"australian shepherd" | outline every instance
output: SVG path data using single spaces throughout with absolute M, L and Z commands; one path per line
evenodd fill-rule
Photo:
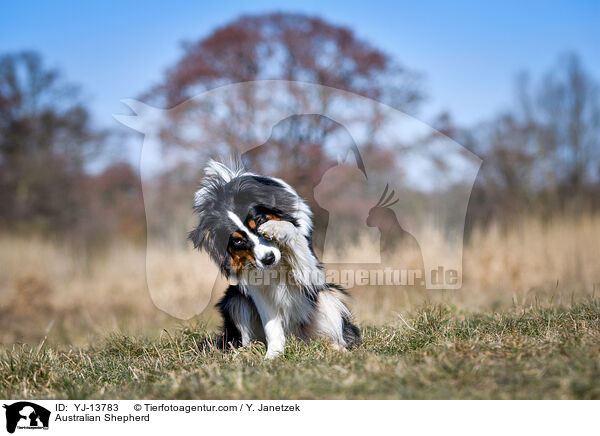
M 360 344 L 360 330 L 353 324 L 351 314 L 344 302 L 346 293 L 336 286 L 326 282 L 322 266 L 312 248 L 312 212 L 292 187 L 280 179 L 252 174 L 240 168 L 230 168 L 215 161 L 210 161 L 194 199 L 194 210 L 199 216 L 199 224 L 188 236 L 196 248 L 205 250 L 227 278 L 237 283 L 230 285 L 217 305 L 224 322 L 224 343 L 234 346 L 246 346 L 254 340 L 266 341 L 267 349 L 265 359 L 271 359 L 283 352 L 287 336 L 292 334 L 304 340 L 325 336 L 335 348 L 343 349 Z

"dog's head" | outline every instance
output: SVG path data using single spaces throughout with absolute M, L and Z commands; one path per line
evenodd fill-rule
M 274 219 L 288 221 L 300 228 L 305 235 L 309 235 L 311 230 L 310 210 L 292 188 L 281 180 L 245 172 L 241 169 L 231 169 L 212 160 L 205 169 L 205 176 L 201 182 L 201 188 L 195 193 L 194 210 L 199 216 L 199 223 L 189 236 L 195 247 L 206 251 L 226 276 L 237 275 L 250 268 L 261 269 L 272 268 L 281 260 L 281 253 L 277 245 L 261 237 L 257 229 L 266 221 Z

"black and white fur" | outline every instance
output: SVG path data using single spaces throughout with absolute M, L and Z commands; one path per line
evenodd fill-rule
M 199 216 L 199 223 L 189 236 L 195 247 L 206 250 L 225 276 L 238 282 L 231 285 L 217 305 L 224 319 L 224 341 L 235 346 L 245 346 L 254 340 L 266 341 L 267 347 L 266 359 L 274 358 L 283 352 L 287 336 L 292 334 L 307 341 L 317 337 L 326 337 L 338 348 L 342 349 L 360 344 L 360 331 L 352 322 L 351 314 L 343 301 L 345 297 L 344 291 L 334 285 L 327 283 L 321 265 L 312 248 L 312 214 L 309 208 L 290 185 L 280 179 L 260 176 L 237 169 L 233 169 L 214 161 L 209 161 L 200 189 L 195 193 L 194 208 Z M 276 280 L 264 280 L 264 276 L 278 272 Z M 249 280 L 249 273 L 254 273 L 254 280 Z

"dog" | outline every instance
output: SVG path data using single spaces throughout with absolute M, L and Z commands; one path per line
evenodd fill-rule
M 346 292 L 335 285 L 326 282 L 323 268 L 312 247 L 312 211 L 292 187 L 281 179 L 257 175 L 246 171 L 240 166 L 227 166 L 212 159 L 204 170 L 205 175 L 194 197 L 194 210 L 199 216 L 199 223 L 188 235 L 195 248 L 205 250 L 217 265 L 224 276 L 237 283 L 230 285 L 216 306 L 222 315 L 224 343 L 235 347 L 246 346 L 255 340 L 266 342 L 267 351 L 264 359 L 272 359 L 283 353 L 287 336 L 294 335 L 304 341 L 320 337 L 327 338 L 335 348 L 342 350 L 360 345 L 361 339 L 360 331 L 352 320 L 352 316 L 345 303 Z

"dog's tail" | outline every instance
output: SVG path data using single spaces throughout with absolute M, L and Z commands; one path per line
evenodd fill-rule
M 354 324 L 352 322 L 350 318 L 344 315 L 342 319 L 342 328 L 343 338 L 346 343 L 347 348 L 351 348 L 358 347 L 361 343 L 361 336 L 360 329 Z

